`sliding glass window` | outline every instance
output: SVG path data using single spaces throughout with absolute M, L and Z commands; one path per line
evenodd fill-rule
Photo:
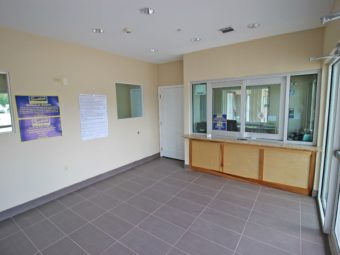
M 0 73 L 0 134 L 3 133 L 13 132 L 13 124 L 11 112 L 10 92 L 9 91 L 9 81 L 8 74 L 6 73 Z

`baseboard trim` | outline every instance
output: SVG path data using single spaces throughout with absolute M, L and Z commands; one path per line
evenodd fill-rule
M 0 222 L 4 220 L 34 208 L 42 205 L 51 201 L 59 198 L 65 195 L 76 191 L 96 183 L 131 169 L 132 168 L 139 166 L 153 160 L 160 158 L 160 154 L 159 153 L 146 157 L 110 171 L 96 176 L 72 185 L 61 189 L 33 200 L 27 202 L 11 208 L 4 211 L 0 212 Z

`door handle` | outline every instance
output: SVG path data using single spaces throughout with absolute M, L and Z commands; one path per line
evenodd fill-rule
M 340 160 L 340 150 L 335 150 L 334 152 L 334 156 L 338 159 Z

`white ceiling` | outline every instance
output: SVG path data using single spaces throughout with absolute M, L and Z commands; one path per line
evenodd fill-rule
M 167 0 L 26 0 L 0 0 L 0 26 L 12 28 L 18 30 L 46 36 L 68 42 L 72 42 L 130 57 L 154 63 L 162 63 L 181 58 L 183 54 L 208 48 L 291 32 L 320 27 L 320 17 L 329 14 L 333 0 Z M 153 16 L 142 15 L 138 10 L 143 7 L 150 7 L 156 10 Z M 219 33 L 218 29 L 231 25 L 236 31 L 226 34 Z M 99 26 L 106 31 L 102 34 L 94 34 L 91 29 Z M 251 30 L 246 25 L 255 22 L 262 24 L 259 28 Z M 126 34 L 122 31 L 125 26 L 133 30 L 132 34 Z M 203 39 L 199 42 L 192 43 L 190 39 L 198 36 Z M 151 47 L 160 50 L 155 53 L 150 52 Z M 178 32 L 179 27 L 182 31 Z

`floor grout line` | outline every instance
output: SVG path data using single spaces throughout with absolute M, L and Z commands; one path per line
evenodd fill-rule
M 246 221 L 242 232 L 239 240 L 234 251 L 234 255 L 236 254 L 237 250 L 243 236 L 248 223 L 252 213 L 255 207 L 256 203 L 257 200 L 262 189 L 261 185 L 260 188 L 258 191 L 257 195 L 253 204 L 253 207 L 252 207 L 249 215 Z

